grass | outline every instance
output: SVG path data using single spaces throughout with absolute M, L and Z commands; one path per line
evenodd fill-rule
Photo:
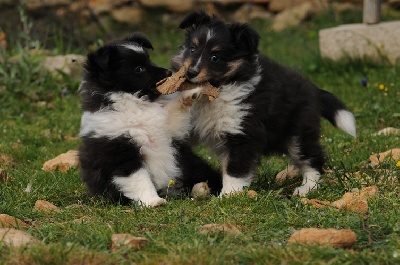
M 399 136 L 370 136 L 383 127 L 399 127 L 400 79 L 400 66 L 378 65 L 363 61 L 345 61 L 336 63 L 320 59 L 318 48 L 318 29 L 361 20 L 360 11 L 340 14 L 328 13 L 317 17 L 303 25 L 278 34 L 270 31 L 268 22 L 258 21 L 253 25 L 262 35 L 260 50 L 276 60 L 297 69 L 321 87 L 336 94 L 354 111 L 357 121 L 358 138 L 353 139 L 323 121 L 321 141 L 328 155 L 327 170 L 322 188 L 307 197 L 334 201 L 351 189 L 376 184 L 380 191 L 379 196 L 370 200 L 368 216 L 346 211 L 338 211 L 330 208 L 318 209 L 303 205 L 298 198 L 289 196 L 300 180 L 279 184 L 274 182 L 274 175 L 287 165 L 287 158 L 280 156 L 264 158 L 257 177 L 251 188 L 259 193 L 257 200 L 244 196 L 222 199 L 213 197 L 207 200 L 171 199 L 165 207 L 154 209 L 140 209 L 135 205 L 121 206 L 90 198 L 80 180 L 80 170 L 50 173 L 41 169 L 44 162 L 70 149 L 77 149 L 80 140 L 74 138 L 78 133 L 81 113 L 76 91 L 79 81 L 64 76 L 56 78 L 39 68 L 40 56 L 30 56 L 23 44 L 2 52 L 4 59 L 0 65 L 0 168 L 7 171 L 8 177 L 0 182 L 0 212 L 17 217 L 29 224 L 26 231 L 44 243 L 30 247 L 12 248 L 0 244 L 0 264 L 252 264 L 398 264 L 400 260 L 400 192 L 398 184 L 400 170 L 392 163 L 382 163 L 379 167 L 391 173 L 381 173 L 365 164 L 371 154 L 399 147 Z M 358 241 L 352 249 L 338 249 L 327 247 L 287 245 L 287 240 L 295 230 L 306 227 L 351 229 L 356 233 Z M 148 36 L 154 43 L 155 51 L 150 54 L 156 63 L 168 67 L 168 62 L 184 34 L 167 25 L 165 30 L 149 26 Z M 141 250 L 122 249 L 111 252 L 111 237 L 112 233 L 127 233 L 148 238 L 151 242 Z M 199 235 L 199 228 L 206 223 L 227 223 L 235 225 L 243 232 L 243 236 Z M 49 200 L 63 211 L 46 213 L 31 210 L 37 199 Z M 372 179 L 360 179 L 344 176 L 360 170 L 370 175 Z M 22 58 L 15 64 L 8 59 L 16 54 L 22 54 Z M 383 93 L 377 88 L 382 83 L 390 89 Z M 368 79 L 367 87 L 360 86 L 362 76 Z M 70 93 L 61 96 L 61 90 L 66 87 Z M 206 151 L 200 148 L 199 152 L 208 158 Z M 24 192 L 29 183 L 32 192 Z M 390 177 L 397 179 L 394 185 Z M 213 157 L 210 162 L 217 164 Z

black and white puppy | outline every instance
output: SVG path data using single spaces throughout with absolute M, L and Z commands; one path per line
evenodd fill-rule
M 303 195 L 318 187 L 320 176 L 323 172 L 324 154 L 319 142 L 320 134 L 320 115 L 337 127 L 351 135 L 356 136 L 355 120 L 352 113 L 346 108 L 345 104 L 330 93 L 321 89 L 294 71 L 278 64 L 258 52 L 259 34 L 246 24 L 234 23 L 228 24 L 214 16 L 210 16 L 203 12 L 192 12 L 181 23 L 179 28 L 186 29 L 186 35 L 181 50 L 171 59 L 174 72 L 184 65 L 187 69 L 186 76 L 191 82 L 200 83 L 207 81 L 220 89 L 220 94 L 213 103 L 204 98 L 199 99 L 195 104 L 193 110 L 194 133 L 221 155 L 223 187 L 221 194 L 239 191 L 250 185 L 262 155 L 268 155 L 276 153 L 287 153 L 293 164 L 302 171 L 303 178 L 302 185 L 294 189 L 294 194 Z
M 84 69 L 83 79 L 79 89 L 83 111 L 80 133 L 82 144 L 79 151 L 82 177 L 91 194 L 104 196 L 115 202 L 127 203 L 133 200 L 147 206 L 156 206 L 165 204 L 166 200 L 160 197 L 157 191 L 165 191 L 172 179 L 175 183 L 174 190 L 190 188 L 196 183 L 210 180 L 217 193 L 223 183 L 218 183 L 219 174 L 192 152 L 185 140 L 191 129 L 189 106 L 199 93 L 200 89 L 186 91 L 169 98 L 161 97 L 156 88 L 156 82 L 172 74 L 169 70 L 159 67 L 152 63 L 146 49 L 154 47 L 143 35 L 135 34 L 128 38 L 110 43 L 89 54 Z

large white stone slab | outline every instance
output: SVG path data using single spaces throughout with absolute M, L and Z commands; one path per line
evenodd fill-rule
M 321 56 L 325 58 L 329 58 L 335 60 L 339 60 L 343 58 L 362 59 L 368 58 L 378 62 L 382 62 L 387 60 L 392 64 L 400 63 L 400 21 L 391 21 L 371 25 L 363 24 L 352 24 L 342 25 L 337 27 L 325 29 L 319 31 L 319 44 Z

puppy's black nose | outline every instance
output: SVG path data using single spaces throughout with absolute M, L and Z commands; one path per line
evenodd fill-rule
M 189 68 L 186 74 L 187 78 L 190 79 L 195 78 L 199 73 L 199 71 L 192 68 Z

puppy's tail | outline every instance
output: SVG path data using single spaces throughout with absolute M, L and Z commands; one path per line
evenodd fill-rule
M 324 90 L 318 89 L 318 94 L 320 101 L 320 107 L 321 115 L 336 127 L 340 129 L 354 137 L 356 137 L 356 133 L 355 120 L 354 115 L 347 109 L 346 105 L 335 96 L 331 93 Z

